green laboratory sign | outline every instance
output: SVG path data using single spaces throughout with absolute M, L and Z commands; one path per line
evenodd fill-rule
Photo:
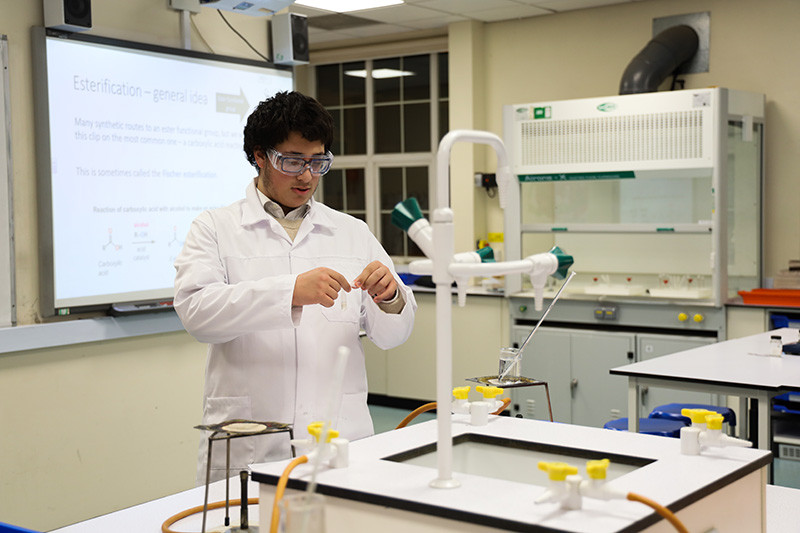
M 533 107 L 533 116 L 534 120 L 539 119 L 551 118 L 552 114 L 550 106 L 546 106 L 542 107 Z
M 633 171 L 614 171 L 612 172 L 567 173 L 551 174 L 531 174 L 517 175 L 518 179 L 520 183 L 533 182 L 548 182 L 571 181 L 609 180 L 620 179 L 632 179 L 636 177 Z

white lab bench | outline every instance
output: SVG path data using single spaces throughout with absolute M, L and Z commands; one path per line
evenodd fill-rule
M 783 392 L 800 389 L 800 357 L 790 355 L 770 356 L 770 336 L 780 335 L 784 344 L 798 341 L 799 331 L 792 328 L 782 328 L 776 330 L 713 344 L 611 369 L 610 374 L 627 376 L 629 385 L 628 413 L 632 431 L 637 431 L 640 413 L 639 400 L 640 388 L 645 386 L 674 388 L 684 390 L 713 392 L 740 397 L 739 413 L 743 432 L 747 427 L 747 411 L 745 402 L 747 398 L 758 400 L 758 426 L 757 430 L 758 446 L 768 450 L 771 446 L 770 424 L 771 398 Z
M 54 530 L 50 533 L 161 533 L 163 523 L 171 517 L 188 509 L 202 506 L 204 501 L 205 487 L 201 486 L 114 512 Z M 201 531 L 203 513 L 199 512 L 175 523 L 172 528 L 178 531 Z M 208 511 L 206 528 L 209 532 L 223 524 L 225 507 Z M 209 503 L 224 501 L 226 492 L 225 479 L 211 484 L 209 492 Z M 230 479 L 230 500 L 240 499 L 240 482 L 238 476 Z M 232 506 L 229 510 L 231 524 L 239 525 L 240 511 L 239 506 Z M 250 505 L 248 509 L 251 524 L 259 524 L 258 506 Z M 248 501 L 258 496 L 258 484 L 251 480 L 248 484 Z
M 585 498 L 581 510 L 563 510 L 555 503 L 535 505 L 532 501 L 545 491 L 546 478 L 541 482 L 536 459 L 513 458 L 484 460 L 480 455 L 474 457 L 483 474 L 459 473 L 458 444 L 454 445 L 454 476 L 462 486 L 451 489 L 435 489 L 428 485 L 438 474 L 435 468 L 393 461 L 384 458 L 430 446 L 436 442 L 436 421 L 429 421 L 351 443 L 349 467 L 341 469 L 324 468 L 317 474 L 318 492 L 327 496 L 326 513 L 327 533 L 342 531 L 449 531 L 487 531 L 500 529 L 509 531 L 590 532 L 672 531 L 672 526 L 645 505 L 624 500 L 604 501 Z M 596 459 L 608 456 L 613 462 L 642 461 L 649 463 L 609 481 L 621 490 L 638 493 L 672 509 L 691 531 L 706 531 L 715 526 L 720 531 L 766 531 L 766 469 L 772 459 L 769 451 L 739 448 L 713 449 L 700 456 L 681 456 L 679 439 L 506 417 L 492 417 L 487 426 L 471 426 L 466 416 L 453 415 L 453 441 L 498 438 L 513 441 L 512 446 L 532 451 L 554 451 L 579 456 L 564 461 L 578 467 L 584 479 L 586 458 Z M 252 465 L 252 478 L 261 483 L 260 498 L 263 513 L 269 511 L 277 482 L 288 461 Z M 288 489 L 304 490 L 310 477 L 311 465 L 296 466 L 289 480 Z M 493 472 L 510 468 L 518 473 L 529 473 L 530 483 L 490 477 Z
M 191 507 L 203 505 L 204 487 L 197 487 L 182 492 L 57 529 L 53 533 L 160 533 L 162 523 L 171 516 Z M 796 511 L 800 504 L 800 490 L 766 485 L 766 533 L 797 533 Z M 379 506 L 329 495 L 326 515 L 330 521 L 326 533 L 335 533 L 347 527 L 347 531 L 358 531 L 360 527 L 356 515 L 349 515 L 339 524 L 333 522 L 342 514 L 338 506 L 377 507 L 383 519 L 380 531 L 387 532 L 401 520 L 406 520 L 408 512 L 389 505 Z M 476 489 L 469 488 L 470 497 L 453 492 L 455 498 L 471 500 L 485 498 L 494 508 L 503 509 L 508 504 L 516 508 L 530 506 L 537 487 L 507 484 L 503 491 L 510 487 L 515 491 L 498 492 L 496 481 L 486 479 L 487 485 Z M 415 531 L 442 531 L 454 526 L 465 532 L 487 530 L 478 523 L 459 523 L 454 519 L 442 515 L 434 508 L 428 508 L 428 514 L 413 516 L 420 525 Z M 652 450 L 651 455 L 667 454 L 677 443 L 676 439 L 630 434 L 605 430 L 609 435 L 622 436 L 626 448 L 644 444 Z M 381 484 L 400 490 L 398 485 L 411 486 L 410 492 L 428 492 L 426 484 L 436 473 L 431 469 L 427 469 L 424 475 L 415 474 L 414 480 L 391 478 L 376 481 L 368 490 L 377 491 Z M 178 531 L 200 531 L 200 515 L 173 525 Z M 404 441 L 417 439 L 420 435 L 412 438 L 411 433 L 427 432 L 420 423 L 385 435 L 405 433 Z M 250 507 L 251 524 L 258 523 L 266 532 L 270 514 L 259 516 L 259 510 Z M 663 494 L 676 492 L 675 488 L 670 489 L 656 479 L 648 483 L 661 489 L 644 495 L 658 499 Z M 218 501 L 224 498 L 224 480 L 211 484 L 211 501 Z M 260 479 L 275 478 L 267 472 L 278 472 L 286 462 L 281 462 L 278 468 L 267 468 L 266 464 L 255 467 L 262 474 L 256 474 Z M 273 486 L 268 483 L 261 486 L 262 498 L 266 497 L 266 506 L 271 514 Z M 578 517 L 573 511 L 576 521 L 585 519 L 589 524 L 600 516 L 598 511 L 582 511 Z M 741 502 L 738 498 L 734 501 L 708 501 L 708 506 L 715 505 L 735 509 Z M 635 508 L 639 515 L 648 514 L 647 508 L 633 503 L 626 503 L 628 516 Z M 213 511 L 209 522 L 209 529 L 221 525 L 221 511 Z M 295 479 L 308 479 L 301 476 L 302 471 L 298 466 L 289 487 L 303 488 Z M 231 479 L 231 498 L 239 498 L 238 478 Z M 760 500 L 762 494 L 759 489 L 743 496 L 745 501 Z M 321 476 L 322 492 L 329 493 L 335 489 L 327 485 L 326 476 Z M 249 496 L 255 496 L 260 487 L 252 480 L 249 485 Z M 726 463 L 725 469 L 730 469 L 730 460 L 719 460 L 708 457 L 711 464 Z M 548 504 L 545 511 L 554 518 L 561 514 Z M 232 524 L 238 524 L 239 510 L 231 509 Z M 358 443 L 352 443 L 351 450 L 355 453 L 363 447 Z M 592 442 L 597 442 L 598 430 L 592 430 Z M 368 450 L 381 446 L 374 442 L 363 448 Z M 455 490 L 465 492 L 465 487 L 474 485 L 470 482 Z M 706 505 L 704 498 L 698 507 L 701 512 Z M 685 520 L 685 510 L 680 510 L 677 515 Z M 744 527 L 733 527 L 730 531 L 745 531 Z M 458 475 L 459 480 L 468 481 L 469 476 Z M 648 481 L 633 480 L 644 487 Z M 744 455 L 751 455 L 755 450 L 738 450 L 749 452 Z M 358 463 L 357 456 L 352 456 L 354 463 Z M 423 484 L 417 488 L 415 479 Z M 586 439 L 577 442 L 585 445 Z M 664 528 L 664 521 L 657 524 Z M 690 522 L 690 531 L 695 531 Z M 532 426 L 539 432 L 539 426 Z M 365 495 L 364 502 L 370 502 Z

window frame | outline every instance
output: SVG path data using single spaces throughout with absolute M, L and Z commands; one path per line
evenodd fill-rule
M 334 168 L 341 170 L 359 168 L 364 170 L 365 182 L 365 197 L 366 221 L 370 229 L 380 242 L 382 236 L 379 179 L 381 167 L 428 167 L 428 193 L 429 207 L 436 205 L 436 183 L 435 174 L 436 160 L 440 139 L 439 124 L 440 120 L 439 111 L 440 100 L 439 87 L 439 55 L 448 51 L 435 48 L 435 50 L 390 53 L 356 59 L 348 59 L 322 61 L 309 65 L 309 81 L 310 94 L 316 97 L 316 67 L 334 64 L 343 64 L 355 61 L 363 61 L 367 74 L 365 79 L 366 113 L 366 154 L 348 155 L 335 154 Z M 430 122 L 429 129 L 431 151 L 426 152 L 375 153 L 375 104 L 373 79 L 371 75 L 375 60 L 415 56 L 429 55 Z M 392 255 L 393 262 L 403 264 L 420 257 L 418 256 L 398 256 Z M 320 187 L 314 197 L 325 202 Z M 449 93 L 445 100 L 449 102 Z

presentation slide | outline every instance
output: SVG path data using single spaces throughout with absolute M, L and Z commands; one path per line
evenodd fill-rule
M 250 112 L 261 101 L 278 91 L 291 90 L 294 82 L 290 71 L 48 37 L 46 42 L 51 162 L 55 308 L 171 298 L 174 276 L 173 261 L 181 249 L 190 224 L 200 212 L 230 204 L 244 196 L 246 186 L 257 174 L 242 152 L 243 128 Z

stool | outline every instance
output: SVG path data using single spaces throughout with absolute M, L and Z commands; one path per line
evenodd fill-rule
M 639 418 L 639 433 L 661 436 L 679 438 L 680 434 L 680 429 L 689 425 L 679 420 L 662 419 L 654 418 Z M 628 418 L 624 417 L 607 422 L 603 427 L 607 429 L 619 431 L 628 431 Z
M 704 404 L 682 403 L 672 403 L 655 407 L 650 414 L 648 418 L 659 419 L 680 420 L 685 422 L 688 425 L 692 424 L 688 417 L 684 417 L 681 413 L 682 409 L 704 409 L 715 412 L 723 416 L 723 420 L 731 428 L 736 427 L 736 416 L 734 411 L 727 407 Z

